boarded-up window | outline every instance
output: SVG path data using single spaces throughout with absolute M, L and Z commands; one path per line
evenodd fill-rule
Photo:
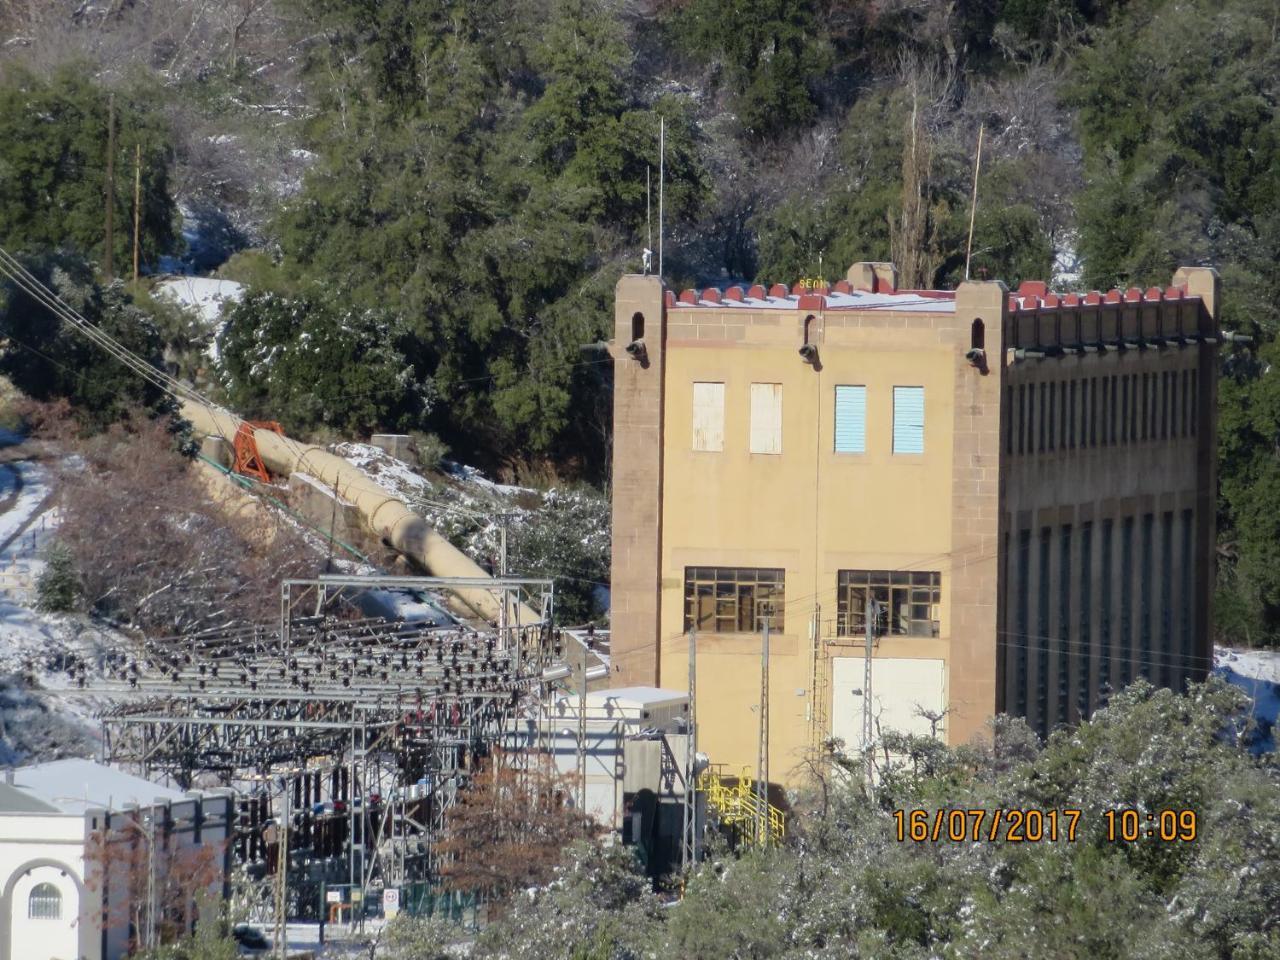
M 865 386 L 848 386 L 838 385 L 835 389 L 835 453 L 865 453 L 866 391 Z
M 722 451 L 724 447 L 724 384 L 716 382 L 694 382 L 693 387 L 693 449 L 697 451 Z
M 750 452 L 758 454 L 780 454 L 782 450 L 782 384 L 754 383 L 750 385 Z
M 893 454 L 922 454 L 924 450 L 924 387 L 894 387 L 893 424 Z

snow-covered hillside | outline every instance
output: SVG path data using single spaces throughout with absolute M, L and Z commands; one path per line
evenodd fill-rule
M 57 514 L 50 507 L 48 470 L 36 462 L 20 462 L 0 466 L 0 504 L 8 505 L 0 515 L 0 765 L 95 754 L 100 732 L 94 716 L 98 705 L 94 698 L 73 694 L 70 685 L 70 667 L 83 661 L 92 675 L 101 674 L 105 660 L 129 648 L 129 640 L 80 616 L 45 614 L 35 609 L 37 580 L 44 566 L 43 553 L 57 525 Z
M 609 599 L 607 580 L 611 539 L 608 499 L 587 487 L 556 487 L 545 491 L 494 482 L 472 467 L 445 460 L 438 471 L 424 472 L 369 444 L 347 443 L 335 445 L 333 451 L 361 468 L 428 520 L 435 529 L 480 564 L 497 571 L 504 525 L 507 537 L 508 570 L 526 575 L 556 578 L 557 606 L 570 622 L 598 621 L 607 614 Z
M 1253 714 L 1258 726 L 1258 750 L 1275 750 L 1277 743 L 1277 723 L 1280 716 L 1280 650 L 1253 650 L 1218 647 L 1215 651 L 1215 665 L 1214 672 L 1244 691 L 1253 701 Z

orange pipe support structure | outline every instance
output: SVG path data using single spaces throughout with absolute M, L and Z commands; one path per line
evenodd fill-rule
M 181 412 L 199 435 L 221 437 L 233 444 L 243 428 L 251 431 L 261 465 L 277 475 L 287 476 L 297 471 L 316 478 L 339 496 L 356 506 L 369 531 L 434 576 L 490 578 L 490 574 L 450 543 L 401 500 L 350 462 L 318 446 L 301 443 L 274 429 L 258 427 L 215 405 L 184 401 Z M 502 617 L 502 604 L 496 592 L 473 587 L 457 587 L 453 591 L 463 603 L 481 617 L 496 624 Z M 506 615 L 509 623 L 531 624 L 542 621 L 542 615 L 523 603 L 512 603 Z

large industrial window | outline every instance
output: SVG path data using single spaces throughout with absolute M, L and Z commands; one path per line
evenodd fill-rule
M 1120 380 L 1121 393 L 1120 414 L 1120 431 L 1119 442 L 1124 445 L 1130 441 L 1130 382 L 1132 378 L 1127 375 L 1121 375 Z
M 1133 678 L 1133 549 L 1134 519 L 1126 516 L 1122 521 L 1121 544 L 1120 613 L 1120 686 L 1127 687 Z
M 1111 375 L 1109 379 L 1110 385 L 1110 396 L 1109 405 L 1104 404 L 1107 410 L 1108 438 L 1108 445 L 1115 445 L 1117 441 L 1117 418 L 1120 405 L 1118 391 L 1119 381 L 1117 375 Z
M 1032 426 L 1034 419 L 1034 385 L 1019 385 L 1019 395 L 1025 402 L 1021 403 L 1022 409 L 1022 416 L 1019 428 L 1019 454 L 1034 452 L 1034 442 Z
M 1048 383 L 1048 427 L 1047 448 L 1049 452 L 1053 452 L 1056 446 L 1057 398 L 1059 383 Z
M 1194 585 L 1195 559 L 1193 552 L 1193 510 L 1182 510 L 1180 521 L 1181 529 L 1181 546 L 1180 627 L 1181 635 L 1179 647 L 1182 653 L 1181 675 L 1184 686 L 1189 672 L 1193 650 L 1193 632 L 1192 605 Z
M 774 383 L 751 383 L 750 388 L 750 452 L 754 454 L 782 454 L 782 385 Z
M 924 454 L 924 388 L 919 386 L 894 386 L 893 391 L 893 427 L 892 450 L 894 454 Z
M 1144 441 L 1150 438 L 1151 434 L 1149 430 L 1150 416 L 1152 408 L 1151 399 L 1151 378 L 1149 373 L 1142 373 L 1140 383 L 1139 426 L 1139 439 Z
M 1013 450 L 1014 397 L 1015 393 L 1013 385 L 1006 385 L 1005 392 L 1005 407 L 1002 420 L 1004 447 L 1005 455 L 1012 455 Z
M 1159 436 L 1163 439 L 1168 439 L 1170 434 L 1169 427 L 1170 389 L 1170 383 L 1171 375 L 1169 371 L 1161 372 L 1160 384 L 1161 388 L 1161 394 L 1159 408 L 1160 421 L 1159 428 Z
M 835 389 L 835 420 L 834 440 L 835 452 L 860 454 L 865 452 L 866 399 L 866 387 L 859 385 L 838 385 Z
M 1156 680 L 1152 666 L 1152 635 L 1154 611 L 1153 600 L 1153 552 L 1154 518 L 1153 514 L 1147 513 L 1142 516 L 1141 533 L 1139 586 L 1140 591 L 1140 619 L 1139 623 L 1140 639 L 1139 655 L 1140 659 L 1139 674 L 1149 680 Z
M 1180 388 L 1176 406 L 1177 432 L 1179 436 L 1186 436 L 1188 420 L 1187 409 L 1188 383 L 1188 370 L 1185 369 L 1175 374 L 1175 380 L 1180 381 Z
M 1111 680 L 1111 655 L 1114 587 L 1112 582 L 1114 566 L 1113 556 L 1114 542 L 1114 520 L 1106 519 L 1102 524 L 1100 551 L 1100 578 L 1099 639 L 1098 686 L 1100 701 L 1104 690 Z
M 40 919 L 57 920 L 61 918 L 62 895 L 52 883 L 42 882 L 33 887 L 28 898 L 28 919 Z
M 1050 636 L 1051 596 L 1050 564 L 1051 558 L 1051 527 L 1041 527 L 1039 537 L 1038 592 L 1038 610 L 1036 642 L 1040 652 L 1037 658 L 1036 687 L 1036 725 L 1042 737 L 1047 736 L 1048 728 L 1048 648 L 1045 640 Z
M 1191 426 L 1193 414 L 1191 407 L 1191 369 L 1183 370 L 1182 379 L 1182 433 L 1183 437 L 1191 435 Z
M 1199 425 L 1199 413 L 1196 405 L 1197 393 L 1199 393 L 1199 372 L 1192 369 L 1192 383 L 1188 392 L 1188 404 L 1192 418 L 1192 428 L 1189 432 L 1192 436 L 1196 435 L 1196 431 Z
M 694 382 L 693 387 L 693 450 L 718 452 L 724 449 L 724 414 L 725 384 L 720 382 Z
M 1085 521 L 1081 527 L 1079 574 L 1080 578 L 1079 631 L 1079 654 L 1076 695 L 1078 718 L 1083 720 L 1088 717 L 1090 681 L 1092 666 L 1091 659 L 1092 625 L 1091 614 L 1092 592 L 1092 542 L 1093 524 Z
M 1028 681 L 1028 650 L 1030 626 L 1029 613 L 1031 534 L 1030 530 L 1021 530 L 1018 536 L 1018 586 L 1015 611 L 1016 634 L 1013 638 L 1015 662 L 1014 671 L 1014 686 L 1015 716 L 1025 716 L 1027 705 Z
M 741 568 L 685 567 L 685 606 L 684 629 L 713 633 L 758 632 L 768 618 L 771 629 L 781 632 L 784 628 L 784 570 L 768 568 Z
M 1088 436 L 1087 445 L 1091 448 L 1096 446 L 1098 441 L 1097 432 L 1098 406 L 1098 378 L 1094 377 L 1089 380 L 1088 416 L 1087 420 L 1088 426 Z M 1082 424 L 1082 434 L 1085 429 Z
M 1037 450 L 1042 453 L 1046 450 L 1045 446 L 1048 432 L 1046 418 L 1046 412 L 1048 408 L 1046 397 L 1047 384 L 1043 383 L 1039 384 L 1039 402 L 1039 421 Z
M 1161 519 L 1161 562 L 1159 610 L 1160 614 L 1159 657 L 1162 685 L 1172 686 L 1174 677 L 1173 662 L 1173 655 L 1176 648 L 1172 625 L 1173 535 L 1173 512 L 1164 512 Z
M 880 635 L 901 635 L 935 637 L 939 635 L 940 572 L 841 570 L 838 574 L 837 613 L 837 634 L 843 636 L 859 636 L 864 635 L 868 602 L 874 599 L 879 605 L 876 632 Z
M 1110 394 L 1110 382 L 1112 378 L 1103 375 L 1101 379 L 1101 414 L 1102 420 L 1101 425 L 1100 444 L 1104 446 L 1109 445 L 1109 429 L 1113 418 L 1112 409 L 1113 401 Z
M 1077 403 L 1077 382 L 1073 380 L 1069 382 L 1069 398 L 1068 449 L 1076 449 L 1076 432 L 1079 419 L 1079 411 Z M 1080 395 L 1083 399 L 1083 389 Z
M 1059 532 L 1059 573 L 1057 641 L 1057 723 L 1066 725 L 1068 717 L 1068 701 L 1070 670 L 1070 651 L 1071 573 L 1072 525 L 1063 525 Z

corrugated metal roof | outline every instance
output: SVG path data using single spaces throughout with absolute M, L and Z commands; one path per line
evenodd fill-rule
M 28 792 L 7 784 L 0 783 L 0 814 L 55 814 L 63 812 L 56 807 L 39 799 Z
M 14 787 L 41 802 L 51 805 L 62 813 L 79 815 L 92 806 L 118 810 L 130 803 L 148 807 L 157 801 L 179 801 L 185 798 L 185 793 L 158 785 L 110 766 L 83 759 L 66 759 L 14 769 Z

